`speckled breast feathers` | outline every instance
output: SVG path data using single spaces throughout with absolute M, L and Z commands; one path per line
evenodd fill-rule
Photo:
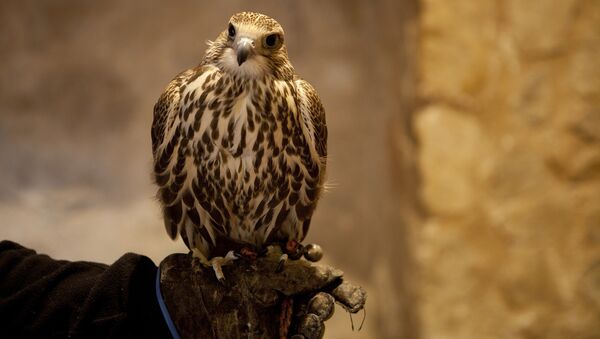
M 327 134 L 323 107 L 313 87 L 296 76 L 283 45 L 283 31 L 275 20 L 258 13 L 241 13 L 233 16 L 226 31 L 210 44 L 203 61 L 198 67 L 183 72 L 173 79 L 155 105 L 152 138 L 154 161 L 154 176 L 168 234 L 173 238 L 180 234 L 188 246 L 199 250 L 207 257 L 217 256 L 246 245 L 261 248 L 273 242 L 302 239 L 306 236 L 312 215 L 322 191 L 325 175 Z

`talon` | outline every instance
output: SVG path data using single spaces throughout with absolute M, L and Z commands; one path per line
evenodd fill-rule
M 278 273 L 282 272 L 288 259 L 288 255 L 284 253 L 280 256 L 279 260 L 276 270 L 277 274 Z
M 224 259 L 221 257 L 216 257 L 211 260 L 212 262 L 212 267 L 215 273 L 215 275 L 218 281 L 222 283 L 224 283 L 225 278 L 223 273 L 222 271 L 221 264 L 220 262 L 215 260 L 216 259 Z

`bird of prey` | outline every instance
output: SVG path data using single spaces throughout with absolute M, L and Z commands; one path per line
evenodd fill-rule
M 260 13 L 242 12 L 231 17 L 225 30 L 213 41 L 209 41 L 205 55 L 199 66 L 182 72 L 170 82 L 154 107 L 153 123 L 151 132 L 154 163 L 154 177 L 168 235 L 173 239 L 180 235 L 190 250 L 207 266 L 212 266 L 218 279 L 224 279 L 221 268 L 243 253 L 260 254 L 267 246 L 278 244 L 292 259 L 308 231 L 312 216 L 324 186 L 327 150 L 327 132 L 324 108 L 314 88 L 298 76 L 288 58 L 283 29 L 276 20 Z

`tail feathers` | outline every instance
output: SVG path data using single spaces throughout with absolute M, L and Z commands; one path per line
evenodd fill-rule
M 165 217 L 164 220 L 165 228 L 168 235 L 171 239 L 172 240 L 176 240 L 178 235 L 177 228 L 177 226 L 172 223 Z
M 175 203 L 169 206 L 165 206 L 163 209 L 164 222 L 167 233 L 171 239 L 175 240 L 179 232 L 179 226 L 182 220 L 183 214 L 181 203 L 180 201 L 176 201 Z

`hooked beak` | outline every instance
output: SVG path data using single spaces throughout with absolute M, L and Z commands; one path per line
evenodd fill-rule
M 241 66 L 247 59 L 250 54 L 254 49 L 254 42 L 251 38 L 242 37 L 238 43 L 237 44 L 237 49 L 236 47 L 237 55 L 237 61 L 239 66 Z

